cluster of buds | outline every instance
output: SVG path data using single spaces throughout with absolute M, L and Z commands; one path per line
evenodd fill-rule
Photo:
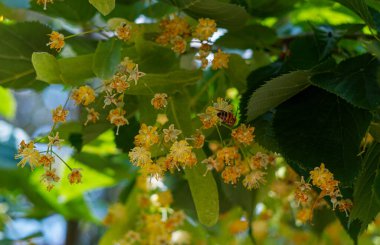
M 124 236 L 120 239 L 114 242 L 115 245 L 131 244 L 171 244 L 173 233 L 177 231 L 183 224 L 186 218 L 186 216 L 184 212 L 180 210 L 176 211 L 171 208 L 171 204 L 173 203 L 173 198 L 170 191 L 161 191 L 156 188 L 154 189 L 150 187 L 148 178 L 143 174 L 138 177 L 136 186 L 138 192 L 137 199 L 140 208 L 136 219 L 135 226 L 131 229 L 125 232 Z M 124 215 L 127 211 L 124 205 L 117 203 L 110 207 L 108 213 L 103 221 L 104 224 L 109 226 L 118 225 L 123 221 Z M 186 237 L 190 238 L 189 235 Z
M 315 167 L 314 170 L 310 171 L 310 175 L 311 185 L 309 182 L 305 182 L 303 175 L 300 181 L 296 183 L 296 189 L 294 195 L 296 201 L 298 205 L 302 204 L 302 208 L 297 215 L 297 217 L 301 222 L 305 222 L 308 220 L 312 220 L 313 210 L 320 201 L 325 197 L 329 197 L 334 211 L 338 207 L 339 212 L 345 212 L 347 217 L 353 205 L 352 201 L 349 199 L 343 199 L 342 195 L 339 188 L 339 181 L 334 179 L 333 175 L 325 166 L 323 162 L 319 167 Z M 312 186 L 316 187 L 320 189 L 320 193 L 318 197 L 314 200 L 313 195 Z
M 208 67 L 209 62 L 207 58 L 211 53 L 212 49 L 212 43 L 210 39 L 217 30 L 216 21 L 208 18 L 200 18 L 196 27 L 192 29 L 185 19 L 177 16 L 171 16 L 171 17 L 161 20 L 160 25 L 161 31 L 160 35 L 156 38 L 156 42 L 165 46 L 170 44 L 173 51 L 179 54 L 185 53 L 189 42 L 193 39 L 201 43 L 196 59 L 201 61 L 201 67 L 204 68 Z M 228 68 L 229 55 L 223 52 L 219 49 L 214 55 L 214 58 L 212 62 L 212 68 L 215 69 Z
M 128 89 L 131 86 L 129 82 L 133 81 L 136 86 L 138 81 L 138 80 L 146 74 L 140 71 L 139 70 L 138 64 L 135 63 L 127 57 L 120 63 L 117 71 L 110 80 L 106 80 L 103 87 L 104 93 L 104 108 L 109 106 L 113 107 L 109 112 L 107 118 L 110 122 L 112 124 L 116 126 L 117 130 L 116 134 L 118 134 L 120 125 L 121 127 L 129 123 L 125 116 L 126 112 L 124 109 L 124 100 L 125 94 Z

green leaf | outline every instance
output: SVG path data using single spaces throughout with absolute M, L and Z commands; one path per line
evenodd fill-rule
M 355 106 L 370 110 L 376 109 L 380 104 L 380 87 L 378 81 L 378 74 L 379 61 L 373 56 L 369 54 L 365 54 L 340 62 L 334 71 L 317 74 L 311 77 L 311 82 L 315 85 L 339 96 Z
M 334 1 L 338 2 L 343 5 L 355 12 L 356 14 L 364 20 L 366 24 L 372 27 L 374 27 L 373 19 L 371 14 L 370 13 L 367 5 L 365 0 L 336 0 Z
M 121 42 L 115 39 L 111 39 L 104 42 L 99 42 L 96 50 L 94 56 L 92 67 L 95 74 L 100 78 L 104 79 L 108 79 L 112 77 L 116 70 L 117 66 L 120 62 L 121 58 Z
M 81 1 L 75 0 L 67 0 L 63 1 L 54 1 L 54 4 L 48 4 L 47 9 L 44 11 L 43 6 L 39 5 L 34 1 L 31 2 L 31 9 L 33 10 L 49 16 L 63 18 L 69 21 L 79 23 L 85 23 L 94 17 L 96 10 L 91 6 L 89 2 L 85 0 Z
M 115 0 L 89 0 L 90 4 L 92 4 L 103 16 L 108 15 L 115 7 Z
M 207 18 L 214 19 L 216 22 L 218 27 L 222 27 L 233 30 L 242 28 L 245 24 L 249 16 L 243 7 L 225 2 L 214 0 L 201 1 L 195 0 L 167 0 L 185 12 L 190 16 L 197 19 L 200 18 Z
M 248 103 L 254 91 L 258 89 L 261 86 L 265 84 L 265 82 L 270 80 L 282 74 L 283 72 L 283 62 L 275 62 L 268 65 L 259 68 L 255 70 L 250 73 L 247 79 L 247 90 L 244 92 L 240 101 L 240 105 L 239 107 L 241 111 L 241 118 L 240 118 L 243 122 L 247 121 L 247 113 Z
M 42 52 L 35 52 L 32 56 L 32 61 L 34 68 L 36 72 L 36 79 L 47 82 L 52 84 L 57 83 L 63 83 L 61 76 L 61 73 L 59 65 L 55 57 L 52 55 L 48 53 Z
M 188 181 L 193 199 L 196 209 L 199 221 L 206 226 L 212 226 L 218 221 L 219 211 L 219 200 L 217 186 L 212 174 L 210 173 L 205 176 L 203 175 L 206 171 L 206 165 L 199 162 L 207 157 L 203 151 L 203 150 L 196 150 L 195 152 L 198 160 L 198 164 L 191 168 L 185 168 L 185 176 Z M 192 134 L 193 132 L 191 121 L 191 117 L 190 106 L 188 97 L 182 93 L 173 94 L 168 106 L 168 117 L 175 124 L 176 128 L 180 129 L 186 137 Z
M 274 130 L 281 152 L 287 160 L 295 161 L 299 166 L 307 171 L 309 171 L 323 162 L 330 171 L 344 184 L 351 184 L 358 173 L 361 160 L 358 156 L 361 141 L 369 125 L 371 118 L 371 114 L 367 111 L 354 107 L 335 95 L 324 91 L 315 87 L 311 87 L 292 98 L 278 107 L 276 111 L 273 126 Z
M 310 85 L 309 79 L 310 73 L 307 71 L 295 71 L 290 73 L 277 77 L 267 82 L 253 93 L 248 103 L 247 120 L 250 121 L 256 118 L 271 109 L 276 107 L 282 103 L 300 92 L 305 89 Z
M 32 62 L 37 75 L 37 79 L 51 84 L 57 83 L 71 85 L 79 85 L 83 81 L 89 78 L 94 77 L 94 75 L 90 66 L 93 60 L 93 55 L 85 55 L 74 57 L 61 59 L 57 60 L 55 57 L 48 53 L 40 52 L 35 52 L 32 56 Z
M 294 5 L 298 2 L 300 2 L 300 0 L 270 0 L 272 1 L 264 0 L 246 0 L 248 7 L 248 9 L 249 13 L 256 17 L 268 17 L 279 16 L 294 8 Z
M 258 24 L 250 25 L 236 31 L 232 31 L 228 32 L 217 40 L 215 43 L 218 46 L 222 46 L 227 48 L 236 49 L 262 48 L 271 46 L 272 44 L 276 42 L 276 33 L 274 29 Z
M 172 93 L 176 91 L 180 91 L 184 85 L 192 84 L 196 82 L 201 79 L 202 72 L 198 70 L 195 71 L 180 70 L 162 74 L 147 74 L 138 80 L 137 85 L 131 84 L 131 86 L 126 92 L 127 94 L 140 95 L 152 95 L 151 90 L 155 91 L 160 92 Z
M 377 202 L 380 206 L 380 171 L 379 167 L 376 171 L 376 174 L 373 187 L 372 191 L 374 192 L 376 199 Z
M 2 116 L 6 118 L 7 119 L 11 119 L 15 116 L 16 110 L 16 101 L 11 91 L 0 86 L 0 96 L 1 100 L 0 107 L 0 116 Z
M 40 51 L 48 52 L 49 48 L 45 45 L 49 42 L 48 34 L 52 31 L 49 28 L 37 22 L 27 22 L 23 23 L 18 23 L 11 25 L 0 24 L 0 84 L 5 87 L 10 87 L 18 89 L 21 88 L 34 88 L 38 89 L 44 86 L 44 83 L 36 82 L 35 77 L 36 75 L 32 65 L 31 58 L 33 52 Z
M 353 208 L 350 213 L 350 223 L 354 220 L 358 219 L 362 222 L 361 231 L 362 232 L 366 229 L 369 224 L 373 221 L 377 214 L 380 210 L 380 203 L 376 196 L 376 184 L 375 179 L 378 178 L 377 174 L 380 164 L 380 143 L 374 142 L 369 148 L 363 160 L 362 167 L 361 171 L 354 185 L 353 202 L 354 203 Z

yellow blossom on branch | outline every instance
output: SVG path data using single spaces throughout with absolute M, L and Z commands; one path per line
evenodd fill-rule
M 61 105 L 56 108 L 57 109 L 52 110 L 52 119 L 54 123 L 63 122 L 67 121 L 66 120 L 66 118 L 69 112 L 68 110 L 63 109 L 63 107 Z
M 193 37 L 198 39 L 202 41 L 206 41 L 207 40 L 217 31 L 216 24 L 215 20 L 214 20 L 207 18 L 201 18 L 197 21 L 199 22 L 194 32 L 193 33 Z
M 158 143 L 159 139 L 159 137 L 156 126 L 147 126 L 147 125 L 143 123 L 140 128 L 139 133 L 139 134 L 135 136 L 135 145 L 142 146 L 146 148 L 148 148 L 157 143 Z
M 234 139 L 236 141 L 239 143 L 245 144 L 248 145 L 253 141 L 254 137 L 253 133 L 255 128 L 254 127 L 250 127 L 244 124 L 241 124 L 240 126 L 232 131 L 231 135 Z
M 156 93 L 153 98 L 152 97 L 151 103 L 155 109 L 161 109 L 166 107 L 168 102 L 167 101 L 167 97 L 168 97 L 166 93 Z
M 186 140 L 182 140 L 174 142 L 170 149 L 170 154 L 175 162 L 186 163 L 187 160 L 192 156 L 192 152 L 191 151 L 192 147 L 188 144 Z
M 65 39 L 64 35 L 58 32 L 54 31 L 50 34 L 49 33 L 50 42 L 46 44 L 51 48 L 49 49 L 56 49 L 58 53 L 59 52 L 61 51 L 65 44 L 64 38 Z M 46 0 L 45 3 L 46 5 Z
M 95 101 L 95 91 L 90 87 L 86 85 L 84 85 L 74 90 L 71 96 L 71 97 L 75 102 L 77 105 L 82 104 L 85 106 L 89 105 L 90 104 Z
M 123 116 L 126 114 L 126 111 L 121 108 L 115 108 L 117 109 L 110 110 L 108 116 L 107 115 L 107 120 L 108 120 L 117 127 L 116 135 L 118 135 L 119 129 L 119 127 L 125 125 L 129 123 L 127 119 Z
M 136 166 L 138 166 L 142 167 L 145 165 L 150 164 L 153 162 L 151 158 L 151 153 L 143 147 L 135 147 L 128 153 L 131 162 Z
M 174 124 L 172 124 L 167 128 L 169 129 L 163 129 L 164 137 L 164 142 L 170 142 L 168 141 L 175 142 L 177 140 L 178 136 L 179 135 L 180 135 L 182 131 L 174 128 Z
M 84 122 L 85 127 L 88 123 L 89 122 L 96 123 L 99 119 L 100 114 L 97 112 L 96 112 L 94 108 L 86 108 L 87 112 L 87 119 L 85 123 Z
M 68 175 L 68 179 L 71 185 L 72 184 L 77 184 L 81 183 L 82 179 L 81 169 L 77 169 L 76 168 L 72 169 L 70 174 Z
M 19 151 L 18 149 L 19 154 L 16 154 L 15 159 L 20 159 L 21 157 L 21 161 L 17 164 L 17 166 L 21 166 L 23 168 L 26 164 L 28 162 L 32 170 L 40 165 L 39 161 L 40 161 L 41 156 L 38 150 L 36 148 L 35 150 L 34 142 L 31 142 L 27 144 L 26 145 L 24 141 L 22 141 L 20 145 Z
M 266 174 L 267 173 L 259 170 L 254 170 L 246 176 L 245 177 L 243 181 L 243 185 L 249 190 L 253 189 L 257 189 L 261 186 L 259 185 L 266 183 L 266 180 L 264 178 L 264 177 Z
M 223 52 L 219 49 L 217 53 L 214 54 L 214 57 L 212 63 L 212 69 L 215 70 L 223 68 L 228 68 L 229 58 L 230 55 Z
M 119 39 L 126 42 L 127 40 L 128 42 L 131 38 L 132 32 L 132 26 L 129 24 L 125 23 L 121 23 L 115 30 L 116 35 L 118 38 Z

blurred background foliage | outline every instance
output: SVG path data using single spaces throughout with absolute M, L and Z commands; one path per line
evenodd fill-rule
M 69 103 L 69 123 L 60 126 L 61 137 L 68 143 L 59 152 L 68 162 L 84 171 L 83 184 L 72 187 L 65 178 L 50 194 L 40 183 L 39 172 L 16 168 L 15 156 L 20 140 L 37 137 L 49 131 L 51 125 L 50 110 L 65 102 L 68 95 L 67 87 L 80 84 L 84 81 L 100 84 L 101 79 L 113 74 L 114 65 L 120 62 L 121 57 L 128 56 L 137 62 L 141 70 L 152 75 L 151 79 L 160 87 L 163 80 L 168 84 L 164 91 L 177 91 L 184 83 L 190 95 L 204 93 L 187 99 L 194 111 L 202 111 L 209 102 L 217 97 L 228 97 L 237 107 L 240 102 L 241 120 L 255 121 L 257 139 L 261 146 L 280 153 L 283 148 L 289 155 L 288 164 L 300 174 L 313 167 L 291 162 L 308 157 L 293 151 L 294 145 L 300 146 L 306 155 L 310 152 L 307 145 L 303 148 L 302 136 L 295 138 L 296 118 L 302 117 L 311 128 L 319 127 L 314 118 L 307 116 L 307 109 L 295 106 L 302 103 L 313 106 L 313 101 L 320 99 L 328 109 L 337 100 L 319 87 L 336 94 L 343 93 L 341 103 L 343 109 L 353 113 L 359 112 L 361 119 L 371 124 L 371 135 L 378 141 L 380 137 L 378 79 L 369 76 L 377 71 L 366 64 L 374 57 L 379 58 L 380 52 L 376 36 L 380 27 L 380 2 L 373 0 L 211 0 L 204 1 L 184 0 L 143 1 L 139 0 L 94 1 L 80 0 L 57 0 L 45 10 L 33 1 L 23 0 L 0 0 L 0 240 L 0 244 L 110 244 L 121 235 L 112 227 L 108 231 L 102 222 L 111 203 L 124 202 L 131 220 L 138 204 L 133 192 L 136 188 L 137 169 L 131 165 L 126 154 L 133 146 L 133 138 L 139 128 L 139 123 L 153 121 L 148 95 L 142 86 L 130 91 L 128 109 L 130 125 L 120 129 L 120 135 L 116 137 L 114 128 L 105 121 L 85 128 L 80 124 L 84 117 L 80 109 Z M 365 218 L 358 210 L 355 217 L 369 226 L 353 222 L 349 228 L 347 218 L 336 219 L 332 211 L 326 208 L 315 212 L 316 220 L 311 224 L 302 225 L 296 222 L 294 201 L 289 197 L 294 187 L 288 177 L 293 172 L 281 158 L 265 187 L 257 191 L 248 191 L 240 186 L 228 186 L 216 177 L 219 197 L 220 217 L 216 225 L 207 227 L 199 223 L 187 181 L 180 175 L 169 175 L 158 189 L 171 189 L 174 199 L 173 208 L 184 210 L 189 217 L 183 229 L 192 235 L 193 241 L 185 244 L 351 244 L 356 241 L 360 230 L 364 231 L 358 238 L 359 244 L 380 244 L 380 218 L 375 219 L 380 203 L 368 204 L 368 195 L 360 198 L 367 202 L 358 208 L 371 211 Z M 157 21 L 163 17 L 182 10 L 190 19 L 203 17 L 214 18 L 220 28 L 213 39 L 216 46 L 231 54 L 229 68 L 221 71 L 206 70 L 202 73 L 193 69 L 200 65 L 193 62 L 195 51 L 191 49 L 179 58 L 170 49 L 159 46 L 152 42 L 150 36 L 158 31 Z M 266 81 L 295 70 L 323 71 L 322 74 L 310 73 L 312 84 L 318 87 L 318 96 L 311 87 L 303 98 L 295 97 L 279 107 L 273 120 L 273 111 L 251 112 L 248 101 L 254 91 Z M 51 29 L 69 35 L 106 25 L 111 18 L 125 18 L 144 27 L 144 37 L 130 45 L 111 44 L 112 40 L 105 41 L 113 32 L 95 33 L 68 40 L 65 49 L 58 55 L 46 46 Z M 57 74 L 42 74 L 32 65 L 32 54 L 37 51 L 49 53 L 60 58 L 47 64 L 59 69 Z M 347 165 L 331 166 L 352 195 L 352 181 L 356 179 L 359 166 Z M 357 73 L 374 83 L 366 91 L 361 87 L 350 87 L 350 80 Z M 352 94 L 331 86 L 328 82 L 346 75 L 348 85 L 344 89 L 353 89 Z M 251 217 L 250 229 L 234 229 L 234 222 Z M 376 182 L 363 183 L 363 189 L 378 191 L 380 179 L 376 174 Z M 333 154 L 339 154 L 339 149 L 346 146 L 334 138 L 330 144 Z M 360 123 L 343 126 L 345 134 L 360 127 Z M 359 56 L 335 69 L 337 63 L 368 52 L 372 56 Z M 332 122 L 328 126 L 338 131 L 343 127 Z M 271 137 L 275 130 L 278 142 Z M 348 141 L 357 140 L 353 137 L 343 138 Z M 102 100 L 97 105 L 101 112 Z M 368 179 L 368 175 L 362 174 L 362 179 Z M 373 92 L 372 97 L 361 99 Z M 343 120 L 353 120 L 348 115 Z M 11 42 L 17 50 L 11 50 Z M 329 113 L 338 113 L 339 108 Z M 380 171 L 376 168 L 368 172 Z M 189 70 L 179 72 L 180 68 Z

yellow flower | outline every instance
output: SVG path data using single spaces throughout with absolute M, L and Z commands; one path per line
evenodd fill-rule
M 82 179 L 82 177 L 81 170 L 83 169 L 78 169 L 74 168 L 70 171 L 72 172 L 68 175 L 68 179 L 71 185 L 72 184 L 77 184 L 81 183 Z
M 115 75 L 114 75 L 109 85 L 109 87 L 115 90 L 116 90 L 117 93 L 124 93 L 130 86 L 130 85 L 127 81 L 127 76 L 125 75 L 117 74 Z
M 229 226 L 229 232 L 234 235 L 245 231 L 248 229 L 248 225 L 249 225 L 247 221 L 245 220 L 234 220 Z
M 169 207 L 173 202 L 173 197 L 171 191 L 166 191 L 158 193 L 158 201 L 161 205 L 163 207 Z
M 201 121 L 203 125 L 203 128 L 206 129 L 210 128 L 216 125 L 219 121 L 219 117 L 217 116 L 217 112 L 218 112 L 214 107 L 210 106 L 206 108 L 206 112 L 204 113 L 198 114 L 198 116 Z
M 224 98 L 218 97 L 216 102 L 214 104 L 213 102 L 213 107 L 217 113 L 219 111 L 232 112 L 233 110 L 233 105 L 232 105 L 226 100 Z
M 132 62 L 134 61 L 128 58 L 130 57 L 125 57 L 121 63 L 120 62 L 119 69 L 121 73 L 124 73 L 128 74 L 131 73 L 133 71 L 136 65 L 136 63 Z
M 124 219 L 126 212 L 125 207 L 123 204 L 119 203 L 114 203 L 109 207 L 108 212 L 104 219 L 103 220 L 103 224 L 106 225 L 111 225 L 124 220 Z
M 239 127 L 233 130 L 232 131 L 231 135 L 234 139 L 236 141 L 239 143 L 242 143 L 248 145 L 253 141 L 254 137 L 253 132 L 255 128 L 254 127 L 250 127 L 244 124 L 241 124 Z
M 126 111 L 121 108 L 115 108 L 117 109 L 110 110 L 108 116 L 107 115 L 107 120 L 109 120 L 111 124 L 113 124 L 118 127 L 117 128 L 116 135 L 118 135 L 119 129 L 119 127 L 130 123 L 128 121 L 124 116 L 126 113 Z
M 347 217 L 348 217 L 348 211 L 349 213 L 353 206 L 353 205 L 352 201 L 349 199 L 346 199 L 338 201 L 338 207 L 340 212 L 345 212 Z
M 201 132 L 200 130 L 197 130 L 195 134 L 192 136 L 194 140 L 194 142 L 193 147 L 197 149 L 199 149 L 203 147 L 205 141 L 205 137 Z
M 131 162 L 136 166 L 140 166 L 141 167 L 145 165 L 150 164 L 152 163 L 151 154 L 150 152 L 143 147 L 135 147 L 128 153 Z
M 86 85 L 80 87 L 79 88 L 74 90 L 71 97 L 75 102 L 77 105 L 82 104 L 85 106 L 89 105 L 90 104 L 95 101 L 95 91 L 90 87 Z
M 139 134 L 135 136 L 135 144 L 139 146 L 144 146 L 142 147 L 148 148 L 153 145 L 159 142 L 159 136 L 156 130 L 157 130 L 157 127 L 153 126 L 147 126 L 147 125 L 143 123 L 139 131 Z
M 54 188 L 56 181 L 57 183 L 60 179 L 58 175 L 56 174 L 56 170 L 54 169 L 50 169 L 52 170 L 46 170 L 44 174 L 41 177 L 41 181 L 45 183 L 47 186 L 47 190 L 50 191 Z
M 167 142 L 172 141 L 170 142 L 175 142 L 177 140 L 178 136 L 179 135 L 180 135 L 182 131 L 174 128 L 174 124 L 171 124 L 168 129 L 163 129 L 164 137 L 164 141 Z
M 39 164 L 43 165 L 46 168 L 50 168 L 51 165 L 55 162 L 55 158 L 50 154 L 42 154 L 40 159 L 39 160 Z
M 39 152 L 35 148 L 34 143 L 33 141 L 27 144 L 26 145 L 24 141 L 22 141 L 20 145 L 20 147 L 18 151 L 20 153 L 15 156 L 15 159 L 19 159 L 19 158 L 23 159 L 17 164 L 17 166 L 21 166 L 23 168 L 28 161 L 32 171 L 35 167 L 41 166 L 40 165 L 40 163 L 39 163 L 41 156 Z
M 86 108 L 87 112 L 88 112 L 87 117 L 87 119 L 85 123 L 84 122 L 85 127 L 88 123 L 88 122 L 97 123 L 95 122 L 99 120 L 100 113 L 99 115 L 98 111 L 97 113 L 94 108 Z
M 309 208 L 305 208 L 303 209 L 302 209 L 298 212 L 296 216 L 297 220 L 304 224 L 305 223 L 310 220 L 312 219 L 312 210 Z
M 65 141 L 62 139 L 60 139 L 59 134 L 59 132 L 56 132 L 56 135 L 54 137 L 50 136 L 48 136 L 49 144 L 48 142 L 48 147 L 57 146 L 59 148 L 61 147 L 61 143 Z
M 57 109 L 52 110 L 52 119 L 54 123 L 63 122 L 67 121 L 66 120 L 66 118 L 69 112 L 68 110 L 63 109 L 61 105 L 56 108 Z
M 225 183 L 227 183 L 236 184 L 241 175 L 241 172 L 239 167 L 237 166 L 227 166 L 223 171 L 221 175 Z
M 167 101 L 167 97 L 168 97 L 166 93 L 156 93 L 154 96 L 154 98 L 152 98 L 151 103 L 155 109 L 161 109 L 166 107 L 168 102 Z
M 249 166 L 253 169 L 262 169 L 262 168 L 266 169 L 269 163 L 269 158 L 267 154 L 261 152 L 257 152 L 256 154 L 249 159 Z
M 192 152 L 191 151 L 192 147 L 190 146 L 189 145 L 186 140 L 180 140 L 182 141 L 177 142 L 179 141 L 174 142 L 170 149 L 170 154 L 175 162 L 186 163 L 187 160 L 192 156 Z
M 158 179 L 162 177 L 164 173 L 164 171 L 160 165 L 156 163 L 150 162 L 141 166 L 141 173 L 144 175 L 149 175 L 153 177 L 158 180 Z
M 259 188 L 260 184 L 263 184 L 267 181 L 263 178 L 266 174 L 265 172 L 258 170 L 254 170 L 256 171 L 253 171 L 245 177 L 243 181 L 243 185 L 249 190 L 254 189 L 252 188 L 257 189 Z
M 230 165 L 240 161 L 240 155 L 238 152 L 238 151 L 237 147 L 231 146 L 233 147 L 225 147 L 217 151 L 216 155 L 217 159 L 217 161 L 221 164 Z
M 310 176 L 312 180 L 312 184 L 320 188 L 324 193 L 328 195 L 334 193 L 335 189 L 338 188 L 339 181 L 335 180 L 333 174 L 327 169 L 325 167 L 324 163 L 321 163 L 320 167 L 315 167 L 314 170 L 310 171 Z
M 305 182 L 303 176 L 301 176 L 301 180 L 300 182 L 296 182 L 296 190 L 294 195 L 298 205 L 301 204 L 299 203 L 306 204 L 307 203 L 309 199 L 309 195 L 308 194 L 311 190 L 311 186 L 310 184 Z
M 181 37 L 178 36 L 172 40 L 172 49 L 175 53 L 180 54 L 185 53 L 187 45 L 187 44 L 186 40 Z
M 217 53 L 214 54 L 214 58 L 212 62 L 212 69 L 216 70 L 217 69 L 224 68 L 228 68 L 229 58 L 230 55 L 223 52 L 219 49 Z
M 172 214 L 170 216 L 167 220 L 165 224 L 166 229 L 170 231 L 174 230 L 177 227 L 182 225 L 186 218 L 186 217 L 185 213 L 181 210 L 177 211 L 176 211 Z
M 156 122 L 162 125 L 166 124 L 169 120 L 166 114 L 157 114 L 157 117 Z
M 141 77 L 142 77 L 146 75 L 145 73 L 139 71 L 138 66 L 138 64 L 136 64 L 134 68 L 130 73 L 128 79 L 128 81 L 134 81 L 135 83 L 136 86 L 138 81 Z
M 64 47 L 65 43 L 64 39 L 65 39 L 63 34 L 59 33 L 55 31 L 53 31 L 50 35 L 49 33 L 50 41 L 50 42 L 46 44 L 51 48 L 49 49 L 56 49 L 58 53 L 59 52 L 60 52 L 63 47 Z M 46 2 L 45 3 L 46 5 Z
M 182 18 L 177 17 L 179 16 L 175 16 L 171 19 L 164 19 L 160 21 L 160 28 L 162 29 L 162 33 L 160 35 L 156 40 L 156 42 L 163 45 L 167 45 L 169 42 L 177 37 L 187 38 L 188 37 L 190 33 L 190 29 L 189 24 Z
M 129 41 L 131 38 L 132 30 L 132 26 L 126 23 L 121 23 L 120 26 L 117 27 L 115 31 L 117 37 L 121 40 L 125 41 Z
M 193 34 L 193 37 L 202 40 L 200 41 L 205 41 L 209 39 L 217 30 L 215 20 L 214 20 L 207 18 L 202 18 L 198 20 L 199 22 Z

